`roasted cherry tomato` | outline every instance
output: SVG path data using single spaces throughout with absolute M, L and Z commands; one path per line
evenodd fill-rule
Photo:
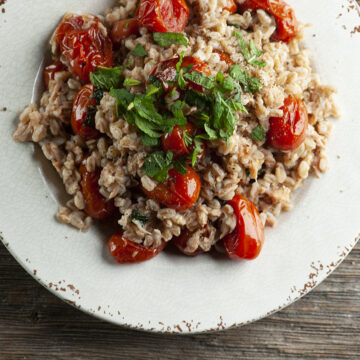
M 226 64 L 230 66 L 234 65 L 234 63 L 228 55 L 220 50 L 216 49 L 213 49 L 213 53 L 217 53 L 219 56 L 221 61 L 225 62 Z
M 140 3 L 136 13 L 136 18 L 141 26 L 147 27 L 150 31 L 157 32 L 172 32 L 179 33 L 183 32 L 187 24 L 189 16 L 189 9 L 185 1 L 186 0 L 140 0 Z
M 224 248 L 230 259 L 246 259 L 250 260 L 256 258 L 260 253 L 264 240 L 264 228 L 258 211 L 255 205 L 251 201 L 240 195 L 236 195 L 233 199 L 227 202 L 233 207 L 236 217 L 236 227 L 234 231 L 226 236 L 223 240 Z
M 242 12 L 249 9 L 254 10 L 262 9 L 268 12 L 273 15 L 276 21 L 277 25 L 277 29 L 276 33 L 272 36 L 272 40 L 276 41 L 280 41 L 289 42 L 292 38 L 296 36 L 299 26 L 293 9 L 285 2 L 281 0 L 245 0 L 245 2 L 240 5 L 240 11 Z
M 114 45 L 118 46 L 120 45 L 122 40 L 124 40 L 130 36 L 130 35 L 134 35 L 138 34 L 139 29 L 139 25 L 137 20 L 132 18 L 118 21 L 114 24 L 110 35 Z
M 50 80 L 54 80 L 55 76 L 56 73 L 59 72 L 64 71 L 66 68 L 64 64 L 59 61 L 57 61 L 52 64 L 46 67 L 44 71 L 44 76 L 45 82 L 47 89 L 49 86 Z
M 176 125 L 171 133 L 167 133 L 163 135 L 161 139 L 162 143 L 162 147 L 164 151 L 172 151 L 175 158 L 186 155 L 190 155 L 194 150 L 194 144 L 192 143 L 186 146 L 184 140 L 184 132 L 191 136 L 193 136 L 197 130 L 196 126 L 191 123 L 187 123 L 184 130 L 179 126 Z M 203 142 L 202 147 L 203 151 L 196 156 L 198 160 L 202 159 L 205 156 L 206 146 Z
M 114 258 L 117 263 L 124 264 L 133 263 L 137 263 L 149 260 L 156 256 L 159 252 L 163 250 L 166 244 L 164 240 L 159 247 L 144 247 L 143 245 L 132 242 L 125 238 L 121 232 L 115 234 L 109 239 L 108 243 L 108 247 L 111 254 Z
M 76 75 L 84 82 L 89 82 L 89 76 L 90 72 L 95 72 L 98 66 L 110 67 L 113 66 L 113 54 L 112 43 L 109 37 L 104 32 L 105 27 L 101 23 L 99 19 L 95 17 L 93 19 L 86 21 L 83 16 L 69 16 L 64 18 L 56 33 L 61 52 L 69 61 L 71 71 Z
M 160 183 L 156 186 L 154 190 L 150 191 L 143 189 L 147 196 L 161 203 L 167 207 L 180 211 L 184 211 L 195 204 L 199 196 L 201 188 L 201 182 L 199 177 L 195 171 L 189 166 L 187 166 L 187 174 L 183 175 L 179 173 L 174 169 L 170 169 L 169 174 L 169 178 L 166 184 Z
M 202 249 L 198 248 L 193 252 L 190 252 L 186 250 L 188 239 L 195 233 L 188 230 L 189 229 L 185 229 L 181 232 L 180 236 L 173 238 L 173 242 L 180 251 L 185 254 L 185 255 L 194 257 L 204 252 Z
M 233 1 L 235 0 L 227 0 L 227 4 L 226 5 L 223 9 L 224 10 L 226 10 L 230 12 L 231 13 L 235 13 L 237 10 L 237 6 L 235 2 Z
M 275 148 L 285 151 L 291 151 L 299 147 L 305 139 L 308 125 L 308 112 L 305 104 L 301 99 L 297 99 L 292 96 L 288 96 L 285 100 L 282 108 L 283 112 L 283 117 L 273 117 L 269 119 L 270 127 L 267 136 L 269 144 Z
M 169 92 L 175 87 L 172 83 L 176 82 L 176 65 L 180 58 L 174 58 L 172 59 L 166 60 L 154 68 L 151 75 L 155 76 L 162 84 L 165 92 Z M 206 63 L 195 57 L 185 56 L 182 61 L 181 68 L 185 68 L 190 65 L 193 65 L 190 71 L 202 72 L 207 75 L 211 75 L 210 70 Z M 188 87 L 198 91 L 203 91 L 203 87 L 190 81 L 186 80 L 188 83 Z
M 87 84 L 79 91 L 74 100 L 73 105 L 71 120 L 71 125 L 74 133 L 86 139 L 92 139 L 97 138 L 100 134 L 100 132 L 94 128 L 90 127 L 86 120 L 91 116 L 95 116 L 95 114 L 91 115 L 87 113 L 92 110 L 88 108 L 96 105 L 96 101 L 93 96 L 94 90 L 94 86 L 91 84 Z
M 81 184 L 82 193 L 85 201 L 85 207 L 84 211 L 91 217 L 95 219 L 103 219 L 108 217 L 112 215 L 115 209 L 113 200 L 107 200 L 100 194 L 98 181 L 99 181 L 101 170 L 97 169 L 93 172 L 88 172 L 85 165 L 82 165 L 79 170 L 81 175 L 82 175 Z

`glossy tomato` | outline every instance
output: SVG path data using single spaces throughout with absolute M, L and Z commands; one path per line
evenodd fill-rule
M 277 25 L 277 29 L 276 33 L 272 36 L 272 40 L 276 41 L 280 41 L 289 42 L 292 38 L 296 36 L 299 27 L 294 11 L 287 3 L 282 0 L 245 0 L 245 2 L 240 5 L 240 11 L 244 11 L 250 9 L 255 10 L 262 9 L 268 12 L 273 15 L 276 21 Z
M 179 173 L 174 169 L 170 169 L 169 174 L 169 178 L 166 184 L 160 183 L 151 191 L 143 189 L 147 196 L 159 202 L 165 206 L 179 211 L 184 211 L 195 204 L 199 196 L 201 188 L 201 182 L 199 177 L 195 171 L 189 166 L 187 166 L 187 174 L 183 175 Z
M 141 26 L 147 27 L 150 31 L 157 32 L 172 32 L 179 33 L 183 32 L 187 24 L 189 16 L 189 9 L 185 1 L 186 0 L 140 0 L 140 3 L 136 13 L 136 18 Z
M 204 252 L 201 248 L 197 248 L 194 252 L 190 252 L 186 250 L 188 241 L 195 232 L 192 232 L 187 229 L 183 229 L 179 237 L 174 237 L 172 241 L 181 252 L 188 256 L 190 256 L 194 257 Z
M 139 25 L 137 20 L 132 18 L 131 19 L 127 19 L 118 21 L 113 25 L 110 35 L 114 45 L 119 46 L 123 40 L 124 40 L 130 36 L 130 35 L 134 35 L 138 34 L 139 30 Z
M 71 125 L 74 133 L 86 139 L 92 139 L 97 138 L 100 134 L 100 132 L 94 128 L 92 124 L 88 124 L 89 117 L 94 117 L 96 114 L 90 114 L 89 111 L 94 111 L 96 105 L 96 101 L 93 96 L 94 92 L 94 86 L 91 84 L 87 84 L 79 91 L 74 100 L 73 105 L 71 119 Z
M 49 86 L 50 80 L 54 80 L 55 76 L 56 73 L 59 72 L 66 70 L 66 66 L 62 63 L 59 61 L 57 61 L 52 64 L 46 67 L 44 71 L 44 76 L 45 82 L 47 89 Z
M 107 200 L 100 194 L 98 181 L 99 181 L 101 170 L 97 169 L 93 172 L 88 172 L 85 165 L 82 165 L 79 170 L 81 175 L 82 175 L 81 184 L 82 193 L 85 201 L 85 207 L 84 211 L 91 217 L 95 219 L 103 219 L 108 217 L 112 215 L 115 209 L 113 200 Z
M 162 143 L 162 147 L 165 152 L 172 151 L 174 155 L 174 159 L 178 157 L 192 154 L 194 150 L 194 146 L 193 142 L 186 146 L 184 140 L 184 132 L 191 136 L 195 135 L 197 129 L 196 126 L 191 123 L 187 123 L 184 130 L 179 126 L 176 125 L 171 133 L 167 133 L 163 135 L 161 139 Z M 205 156 L 206 148 L 205 142 L 202 145 L 202 152 L 197 155 L 197 161 L 201 159 Z
M 222 61 L 226 63 L 226 64 L 230 66 L 234 65 L 234 63 L 228 55 L 220 50 L 217 49 L 213 49 L 213 53 L 217 53 L 219 55 L 220 59 L 220 61 Z
M 228 256 L 232 259 L 246 259 L 250 260 L 256 258 L 260 253 L 264 240 L 264 228 L 258 211 L 255 206 L 251 201 L 240 195 L 236 195 L 232 200 L 227 202 L 233 207 L 236 217 L 236 227 L 234 231 L 226 236 L 223 240 L 224 248 Z
M 108 243 L 108 247 L 111 254 L 114 258 L 116 262 L 122 264 L 137 263 L 149 260 L 157 255 L 161 251 L 162 251 L 166 245 L 166 243 L 164 240 L 159 247 L 145 247 L 141 244 L 134 243 L 125 238 L 121 232 L 115 234 L 109 239 Z
M 163 88 L 165 92 L 169 92 L 173 89 L 175 85 L 177 72 L 176 71 L 176 64 L 179 62 L 180 58 L 175 58 L 166 60 L 154 68 L 151 75 L 156 77 L 162 84 Z M 181 66 L 182 69 L 188 66 L 193 65 L 190 71 L 194 71 L 202 73 L 206 75 L 211 75 L 210 70 L 206 63 L 195 57 L 187 56 L 183 58 Z M 191 88 L 198 91 L 203 91 L 203 87 L 190 81 L 186 80 L 188 84 L 187 88 Z
M 306 133 L 308 125 L 308 114 L 306 106 L 303 101 L 292 96 L 288 96 L 285 100 L 282 108 L 283 112 L 283 117 L 273 117 L 269 119 L 270 127 L 267 135 L 267 139 L 270 145 L 280 150 L 287 151 L 291 151 L 296 149 L 302 144 L 306 137 Z
M 90 72 L 95 72 L 98 66 L 110 67 L 113 66 L 113 54 L 112 43 L 106 32 L 104 25 L 102 25 L 99 19 L 95 17 L 92 19 L 86 19 L 82 16 L 71 15 L 65 17 L 58 28 L 56 33 L 61 52 L 69 61 L 71 71 L 76 75 L 84 82 L 89 82 L 89 76 Z
M 234 0 L 227 0 L 226 2 L 226 6 L 222 9 L 225 10 L 226 10 L 230 12 L 231 13 L 235 13 L 237 10 L 237 6 Z

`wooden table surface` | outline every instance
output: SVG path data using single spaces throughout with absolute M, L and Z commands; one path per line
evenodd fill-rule
M 284 310 L 258 322 L 239 328 L 217 333 L 184 336 L 176 335 L 161 335 L 132 331 L 102 322 L 79 311 L 64 303 L 42 287 L 25 272 L 8 253 L 4 246 L 0 244 L 0 360 L 33 359 L 39 360 L 60 359 L 72 360 L 113 359 L 253 359 L 360 359 L 360 242 L 333 274 L 309 294 Z

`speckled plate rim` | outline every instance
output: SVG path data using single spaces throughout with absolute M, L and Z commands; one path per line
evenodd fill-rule
M 21 266 L 43 286 L 66 302 L 87 313 L 107 321 L 134 329 L 145 330 L 163 333 L 192 333 L 224 329 L 243 325 L 267 316 L 290 304 L 304 295 L 326 278 L 343 260 L 358 241 L 359 206 L 360 194 L 355 188 L 360 171 L 356 168 L 346 182 L 340 182 L 340 176 L 326 175 L 320 180 L 311 179 L 295 196 L 295 209 L 290 213 L 281 215 L 278 228 L 268 230 L 263 256 L 254 262 L 231 264 L 218 259 L 213 261 L 202 257 L 198 260 L 180 259 L 175 256 L 162 255 L 142 267 L 119 269 L 110 264 L 103 245 L 96 238 L 102 232 L 96 231 L 91 233 L 91 241 L 84 247 L 84 237 L 65 227 L 60 228 L 64 236 L 64 246 L 70 246 L 64 257 L 53 256 L 51 247 L 58 243 L 49 239 L 49 245 L 44 239 L 54 237 L 59 226 L 51 216 L 51 222 L 45 230 L 40 227 L 50 220 L 45 214 L 55 212 L 60 195 L 56 191 L 57 183 L 49 185 L 46 165 L 40 164 L 34 155 L 27 156 L 30 145 L 19 149 L 8 138 L 15 125 L 14 118 L 28 100 L 10 96 L 16 88 L 7 82 L 3 94 L 9 104 L 9 111 L 0 114 L 0 137 L 2 143 L 0 159 L 3 165 L 10 155 L 14 168 L 7 167 L 9 177 L 0 176 L 0 189 L 13 186 L 8 179 L 21 172 L 22 182 L 28 186 L 47 186 L 45 195 L 46 201 L 38 201 L 39 194 L 27 194 L 27 188 L 19 194 L 20 199 L 26 195 L 33 206 L 21 204 L 21 228 L 12 220 L 20 207 L 19 198 L 0 190 L 3 200 L 0 212 L 0 239 Z M 355 31 L 359 24 L 359 10 L 355 2 L 348 0 L 338 1 L 318 0 L 315 6 L 311 0 L 290 0 L 301 20 L 321 24 L 333 16 L 336 29 L 328 30 L 318 25 L 309 29 L 306 42 L 321 63 L 328 57 L 336 58 L 331 63 L 333 70 L 324 75 L 320 66 L 317 71 L 331 84 L 340 84 L 340 106 L 347 109 L 341 120 L 345 128 L 336 125 L 329 145 L 330 161 L 337 171 L 342 170 L 346 173 L 346 168 L 339 165 L 336 148 L 344 149 L 345 158 L 349 153 L 359 159 L 360 152 L 355 149 L 355 136 L 350 136 L 360 130 L 354 118 L 360 107 L 355 100 L 349 102 L 350 94 L 354 99 L 359 98 L 360 91 L 353 86 L 360 80 L 356 71 L 351 75 L 348 69 L 355 69 L 355 63 L 346 56 L 360 48 L 359 34 Z M 207 286 L 204 290 L 198 282 L 199 291 L 207 291 L 206 296 L 226 301 L 225 308 L 222 301 L 203 310 L 199 307 L 195 316 L 176 318 L 176 313 L 184 311 L 179 306 L 179 300 L 174 298 L 174 307 L 166 301 L 168 319 L 143 310 L 145 301 L 157 296 L 151 288 L 142 289 L 139 302 L 137 287 L 131 288 L 130 299 L 137 299 L 133 308 L 128 301 L 118 305 L 110 295 L 105 298 L 109 301 L 96 302 L 94 307 L 88 294 L 82 296 L 85 285 L 73 281 L 82 271 L 76 263 L 69 261 L 71 254 L 85 250 L 90 257 L 102 253 L 102 259 L 93 272 L 107 266 L 107 275 L 117 272 L 130 278 L 126 286 L 154 271 L 170 280 L 173 275 L 178 281 L 176 269 L 169 274 L 170 265 L 193 270 L 206 284 L 206 277 L 199 270 L 214 270 L 212 274 L 225 273 L 216 284 L 226 295 L 219 295 Z M 291 247 L 282 240 L 284 236 L 297 238 L 294 229 L 297 222 L 292 219 L 311 205 L 310 194 L 320 194 L 323 206 L 309 217 L 329 216 L 329 208 L 335 203 L 348 215 L 340 217 L 339 221 L 344 228 L 343 234 L 335 233 L 334 221 L 328 222 L 326 227 L 317 227 L 309 220 L 297 225 L 298 229 L 312 241 L 313 249 L 311 254 L 304 250 L 307 246 L 299 247 L 297 241 Z M 237 279 L 243 280 L 243 274 L 261 281 L 256 267 L 266 269 L 265 256 L 276 258 L 273 274 L 277 281 L 270 285 L 262 283 L 262 294 L 269 294 L 256 302 L 257 287 L 247 282 L 249 296 L 256 303 L 253 310 L 247 302 L 244 309 L 234 315 L 224 314 L 229 308 L 235 311 L 244 301 L 239 292 L 232 292 L 231 286 L 237 285 Z M 23 74 L 24 93 L 29 94 L 30 84 L 39 61 L 34 61 L 30 70 Z M 90 9 L 95 13 L 101 12 L 105 5 L 90 1 L 84 6 L 85 0 L 77 1 L 77 9 Z M 41 218 L 35 230 L 27 217 L 34 206 L 47 221 Z M 4 80 L 2 69 L 11 69 L 11 61 L 0 55 L 0 81 Z M 284 281 L 291 285 L 286 292 L 272 296 L 271 291 Z M 64 277 L 72 281 L 65 281 L 53 265 L 49 268 L 49 264 L 59 264 L 73 276 Z M 280 263 L 289 270 L 287 275 L 291 281 L 276 277 L 283 273 L 277 269 Z M 19 235 L 27 235 L 34 241 L 37 234 L 41 242 L 23 243 Z M 16 4 L 7 5 L 7 22 L 11 21 L 11 12 L 16 10 Z M 325 190 L 334 190 L 334 185 L 339 192 L 331 202 Z M 46 173 L 46 180 L 38 182 L 33 175 L 40 169 L 41 174 Z M 286 253 L 292 249 L 294 253 L 292 260 L 297 264 L 292 267 Z M 193 296 L 184 294 L 183 303 L 190 305 Z M 333 75 L 346 58 L 346 66 L 342 66 L 343 74 Z M 0 16 L 0 33 L 6 29 L 6 22 Z M 141 309 L 140 322 L 132 310 L 137 307 Z M 39 15 L 38 24 L 46 22 L 47 14 Z M 89 295 L 98 296 L 93 291 L 98 288 L 91 283 Z M 41 7 L 40 1 L 34 0 L 34 10 Z M 62 6 L 71 8 L 72 1 L 66 0 Z M 350 90 L 345 88 L 340 82 L 345 78 Z M 178 295 L 175 288 L 170 282 L 169 286 L 173 294 Z M 328 49 L 332 43 L 341 44 L 335 49 Z M 49 255 L 49 260 L 44 262 L 41 255 Z M 301 267 L 301 276 L 296 272 L 297 266 Z M 181 286 L 188 285 L 189 275 Z M 26 49 L 30 52 L 34 45 L 29 44 Z M 321 11 L 327 5 L 326 17 Z M 10 31 L 9 40 L 17 34 Z M 217 313 L 210 313 L 210 309 L 219 309 Z M 47 32 L 39 43 L 49 36 Z M 328 245 L 324 240 L 327 236 L 330 240 Z M 311 14 L 306 10 L 313 5 Z M 19 156 L 24 157 L 24 161 L 18 161 Z M 21 182 L 14 180 L 14 187 Z M 346 140 L 338 140 L 345 134 Z M 325 41 L 328 33 L 331 40 Z M 92 273 L 90 268 L 84 272 Z M 33 244 L 38 246 L 35 252 Z M 324 50 L 329 50 L 325 57 Z M 345 194 L 343 198 L 338 194 Z

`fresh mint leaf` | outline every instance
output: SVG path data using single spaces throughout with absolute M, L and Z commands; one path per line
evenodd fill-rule
M 188 171 L 187 172 L 186 159 L 182 157 L 179 158 L 173 161 L 173 165 L 175 170 L 180 174 L 182 175 L 186 175 Z
M 253 93 L 258 92 L 262 90 L 262 85 L 259 79 L 255 77 L 252 77 L 246 70 L 242 69 L 239 65 L 235 64 L 230 67 L 229 72 L 230 76 L 235 80 L 239 82 L 243 85 L 244 91 L 247 92 Z
M 110 95 L 111 96 L 117 99 L 116 108 L 116 115 L 119 116 L 123 113 L 126 113 L 127 109 L 129 105 L 134 99 L 135 95 L 130 93 L 125 89 L 111 89 L 109 93 Z M 131 123 L 128 119 L 127 117 L 127 122 Z
M 180 126 L 185 126 L 187 122 L 187 120 L 183 113 L 182 109 L 184 108 L 185 104 L 185 102 L 178 100 L 172 104 L 171 107 L 171 111 L 173 114 L 176 120 L 176 124 Z
M 256 141 L 260 142 L 264 140 L 266 136 L 266 133 L 263 128 L 259 125 L 255 127 L 250 136 Z
M 248 112 L 244 105 L 239 101 L 235 101 L 234 99 L 230 99 L 229 102 L 229 106 L 235 111 L 241 111 L 247 114 L 248 114 Z
M 145 97 L 151 97 L 156 94 L 158 96 L 162 89 L 161 87 L 158 87 L 152 84 L 146 86 L 146 93 Z
M 150 137 L 155 138 L 160 138 L 162 135 L 162 133 L 157 131 L 158 129 L 159 131 L 158 127 L 151 123 L 147 120 L 136 114 L 135 115 L 135 125 L 144 133 Z
M 135 56 L 144 57 L 148 55 L 146 51 L 142 45 L 138 44 L 137 44 L 135 48 L 130 53 L 130 54 Z
M 134 106 L 139 115 L 144 118 L 150 121 L 158 124 L 162 124 L 163 120 L 162 116 L 158 113 L 151 98 L 139 95 L 136 95 L 134 101 Z
M 204 127 L 205 131 L 208 136 L 208 140 L 214 140 L 218 138 L 218 136 L 217 132 L 213 129 L 211 129 L 209 125 L 206 123 L 205 122 Z
M 93 96 L 97 104 L 98 105 L 99 105 L 102 99 L 104 94 L 104 90 L 99 88 L 95 88 L 94 90 L 94 94 Z
M 159 144 L 159 138 L 155 138 L 151 137 L 146 134 L 143 133 L 141 136 L 142 143 L 146 146 L 158 146 Z
M 141 84 L 141 82 L 135 79 L 130 78 L 126 78 L 123 83 L 124 88 L 125 87 L 129 87 L 134 86 Z
M 214 88 L 215 86 L 215 80 L 213 76 L 208 76 L 202 73 L 195 71 L 194 71 L 184 74 L 184 77 L 188 80 L 192 81 L 192 82 L 201 86 L 206 89 L 210 90 Z
M 199 111 L 201 111 L 205 109 L 210 107 L 209 97 L 206 95 L 195 90 L 190 90 L 185 93 L 185 101 L 188 105 L 197 107 Z
M 163 47 L 167 47 L 173 44 L 179 45 L 183 45 L 187 47 L 188 47 L 188 40 L 184 34 L 168 32 L 154 32 L 153 34 L 153 38 L 156 43 L 160 46 Z
M 181 52 L 179 59 L 175 66 L 176 66 L 176 72 L 179 73 L 181 68 L 182 63 L 184 56 L 184 52 Z
M 177 73 L 178 84 L 180 88 L 180 89 L 184 90 L 188 84 L 188 83 L 184 78 L 183 68 L 182 70 L 181 68 L 178 74 Z
M 224 79 L 224 75 L 220 72 L 218 72 L 215 79 L 216 79 L 216 81 L 219 85 L 223 85 Z
M 123 67 L 122 66 L 110 68 L 98 66 L 97 71 L 90 73 L 90 80 L 93 85 L 98 88 L 105 90 L 110 90 L 111 88 L 115 88 L 119 86 L 123 71 Z
M 173 153 L 169 151 L 169 152 L 165 153 L 162 151 L 157 151 L 147 156 L 144 163 L 143 170 L 145 174 L 154 179 L 160 182 L 165 182 L 167 179 L 168 171 L 172 162 L 173 157 Z
M 190 134 L 186 131 L 183 131 L 183 140 L 186 147 L 190 146 L 192 144 L 193 140 L 193 139 Z
M 130 215 L 130 220 L 133 222 L 137 221 L 138 222 L 143 226 L 148 222 L 149 218 L 147 216 L 143 215 L 136 210 L 133 210 L 131 216 Z
M 194 145 L 195 147 L 193 152 L 191 156 L 191 160 L 192 166 L 193 168 L 195 166 L 198 154 L 201 154 L 203 150 L 202 146 L 203 144 L 202 140 L 198 138 L 195 138 L 194 141 Z
M 250 64 L 254 66 L 264 67 L 266 66 L 266 62 L 261 62 L 260 60 L 256 59 L 261 56 L 263 53 L 260 49 L 257 48 L 253 40 L 251 38 L 248 45 L 240 32 L 235 31 L 234 30 L 233 35 L 238 38 L 238 41 L 240 49 L 246 61 Z

